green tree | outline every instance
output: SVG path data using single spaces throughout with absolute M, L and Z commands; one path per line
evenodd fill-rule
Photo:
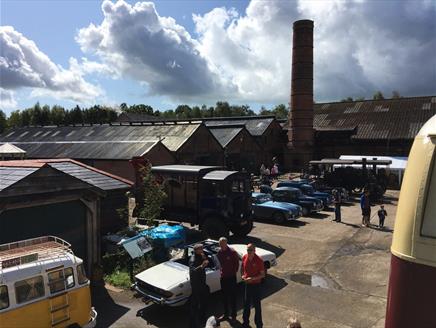
M 80 124 L 84 123 L 82 110 L 81 109 L 77 104 L 74 109 L 72 109 L 69 113 L 69 118 L 72 124 Z
M 385 99 L 381 91 L 376 91 L 373 96 L 373 100 L 381 100 Z
M 42 107 L 41 114 L 41 125 L 48 125 L 52 124 L 51 119 L 50 107 L 49 105 L 45 105 Z
M 355 98 L 355 101 L 364 101 L 365 99 L 365 97 L 361 97 L 363 96 Z
M 32 120 L 32 109 L 26 109 L 21 112 L 21 122 L 20 126 L 29 126 L 31 124 Z
M 227 117 L 231 116 L 231 110 L 228 102 L 220 101 L 219 100 L 216 104 L 214 113 L 216 117 Z
M 33 107 L 33 109 L 31 109 L 31 115 L 30 124 L 33 125 L 37 126 L 39 125 L 43 125 L 42 123 L 43 119 L 42 114 L 42 110 L 40 105 L 38 101 Z
M 5 131 L 7 127 L 7 122 L 6 115 L 1 109 L 0 111 L 0 134 L 4 132 Z
M 353 98 L 352 97 L 349 97 L 341 99 L 341 102 L 352 102 L 353 100 Z
M 392 98 L 395 99 L 401 98 L 400 93 L 398 91 L 394 90 L 393 92 L 392 90 Z
M 19 110 L 18 110 L 11 112 L 11 113 L 7 121 L 7 126 L 10 128 L 20 127 L 22 123 L 22 121 L 21 114 Z
M 139 211 L 141 217 L 145 219 L 148 225 L 150 226 L 154 225 L 157 219 L 159 219 L 162 209 L 163 204 L 167 196 L 163 189 L 163 185 L 160 185 L 156 180 L 154 176 L 151 172 L 151 166 L 152 165 L 148 164 L 142 168 L 141 171 L 142 180 L 143 196 L 144 203 Z
M 192 110 L 190 106 L 185 104 L 183 105 L 179 105 L 175 110 L 176 117 L 179 118 L 183 119 L 184 118 L 192 118 Z
M 59 125 L 66 124 L 65 117 L 66 119 L 66 113 L 64 108 L 58 105 L 54 105 L 51 109 L 50 115 L 50 119 L 51 123 L 55 125 Z
M 287 118 L 289 113 L 289 110 L 285 104 L 280 104 L 276 106 L 275 106 L 272 112 L 275 116 L 276 118 L 280 119 Z
M 199 106 L 195 106 L 193 107 L 192 108 L 192 113 L 191 113 L 193 118 L 201 118 L 202 116 L 202 114 Z

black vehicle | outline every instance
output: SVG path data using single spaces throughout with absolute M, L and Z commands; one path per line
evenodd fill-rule
M 200 230 L 208 237 L 216 239 L 228 235 L 230 230 L 234 235 L 245 236 L 252 230 L 253 224 L 252 220 L 250 176 L 247 172 L 229 171 L 223 170 L 219 167 L 212 166 L 177 165 L 153 166 L 152 171 L 158 182 L 163 184 L 167 197 L 163 210 L 163 216 L 167 219 L 199 225 Z
M 324 192 L 316 191 L 312 185 L 308 184 L 307 180 L 303 180 L 299 181 L 282 181 L 277 184 L 277 187 L 291 187 L 299 189 L 304 193 L 302 194 L 319 199 L 323 202 L 324 208 L 328 208 L 333 202 L 334 199 L 332 195 L 328 193 Z
M 320 212 L 323 208 L 323 204 L 321 200 L 314 197 L 305 196 L 302 191 L 296 188 L 288 187 L 280 187 L 273 190 L 272 196 L 274 201 L 292 203 L 301 206 L 303 210 L 303 216 L 306 216 L 313 212 Z

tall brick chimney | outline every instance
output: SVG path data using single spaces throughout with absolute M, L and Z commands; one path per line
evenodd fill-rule
M 314 119 L 313 100 L 313 34 L 314 22 L 311 20 L 300 20 L 294 22 L 293 27 L 292 75 L 291 86 L 290 112 L 288 119 L 288 151 L 286 163 L 293 169 L 299 169 L 305 167 L 312 158 L 313 154 L 314 137 L 313 120 Z

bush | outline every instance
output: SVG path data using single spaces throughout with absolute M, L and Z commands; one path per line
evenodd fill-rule
M 124 288 L 129 289 L 132 283 L 129 274 L 126 269 L 125 271 L 124 271 L 117 270 L 108 275 L 105 275 L 104 278 L 105 282 L 106 282 L 116 287 Z

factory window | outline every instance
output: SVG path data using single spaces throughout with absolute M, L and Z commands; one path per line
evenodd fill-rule
M 434 158 L 432 162 L 433 167 L 428 171 L 431 175 L 427 195 L 422 225 L 421 231 L 421 235 L 425 237 L 436 238 L 436 202 L 434 201 L 436 196 L 436 159 Z

